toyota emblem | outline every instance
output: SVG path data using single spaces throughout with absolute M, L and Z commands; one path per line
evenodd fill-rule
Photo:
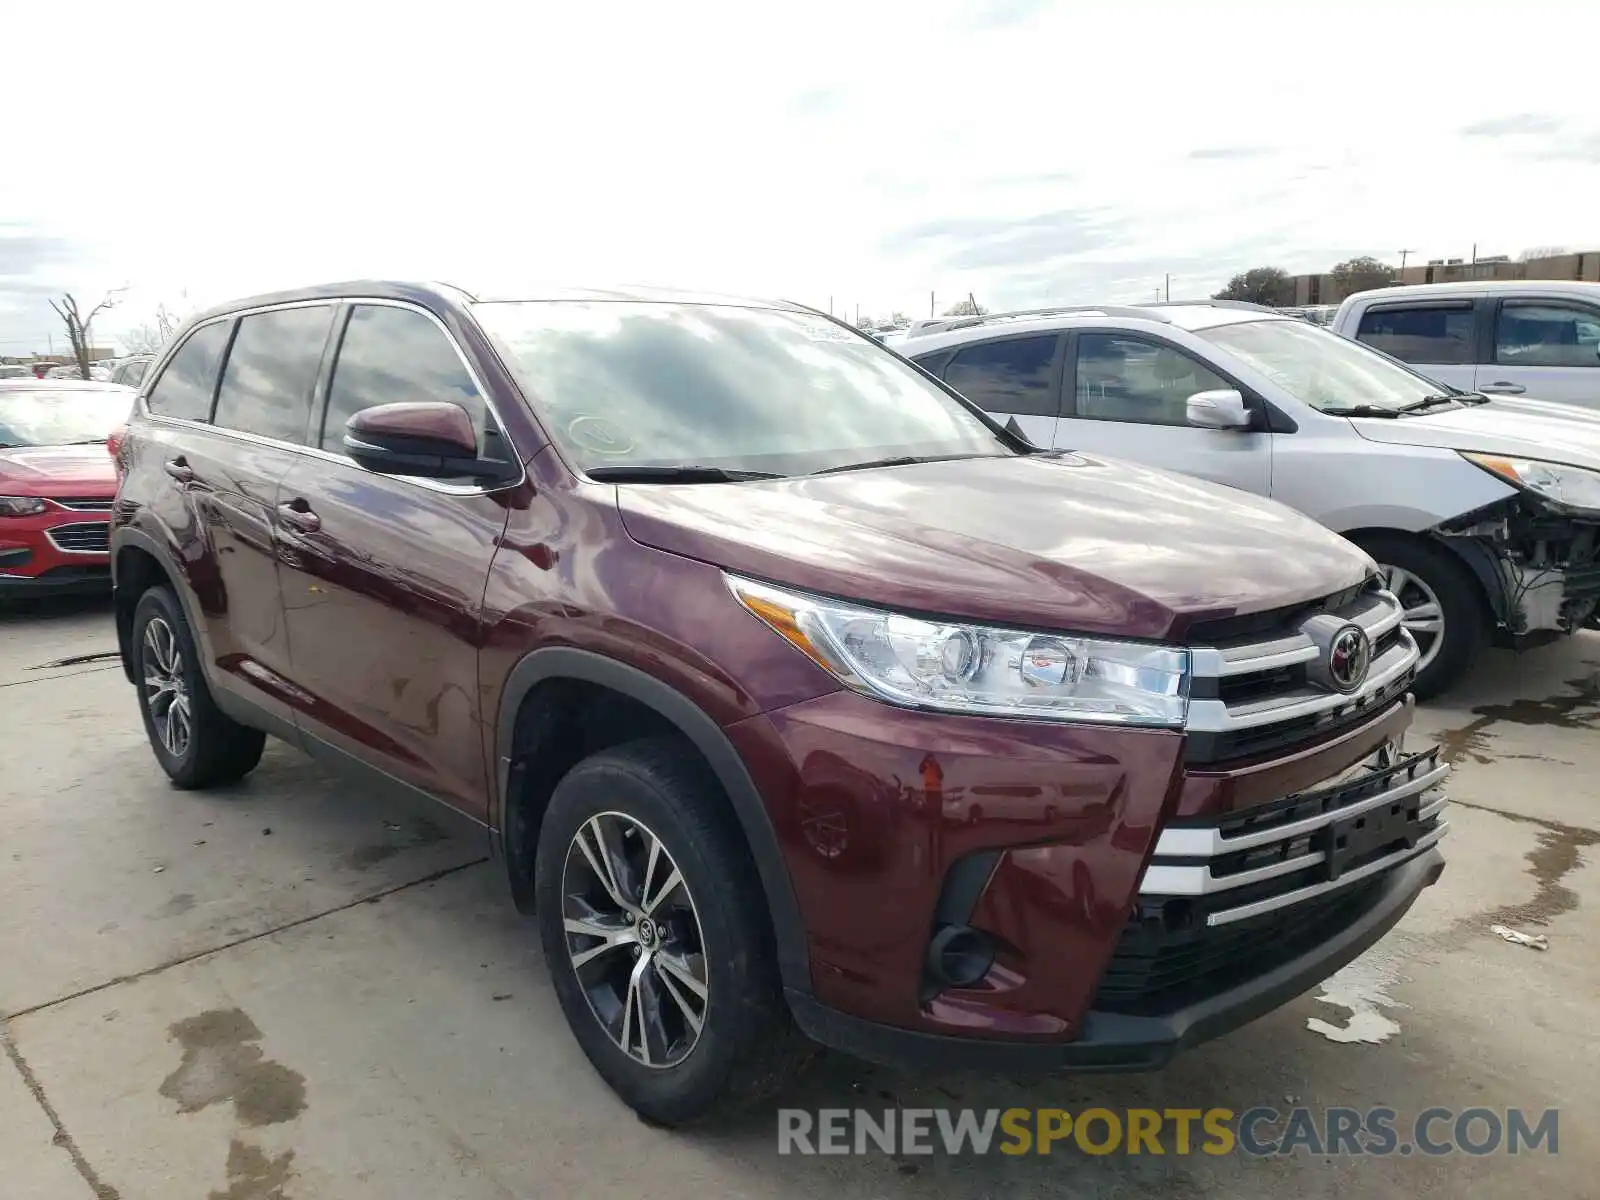
M 1329 643 L 1326 667 L 1328 678 L 1337 690 L 1347 693 L 1356 692 L 1365 681 L 1371 664 L 1372 646 L 1369 637 L 1361 627 L 1351 624 L 1338 630 Z

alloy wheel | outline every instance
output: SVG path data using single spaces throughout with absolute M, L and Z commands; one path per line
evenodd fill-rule
M 568 956 L 593 1013 L 614 1043 L 635 1061 L 652 1068 L 667 1068 L 682 1062 L 697 1044 L 709 1010 L 709 985 L 702 929 L 692 895 L 675 861 L 655 833 L 636 818 L 607 811 L 591 817 L 577 831 L 569 846 L 562 877 L 563 921 Z
M 1418 576 L 1396 566 L 1379 564 L 1387 588 L 1396 596 L 1404 610 L 1402 624 L 1414 637 L 1421 655 L 1417 667 L 1418 675 L 1427 668 L 1437 656 L 1443 644 L 1445 628 L 1443 609 L 1435 591 Z
M 184 671 L 182 654 L 172 627 L 162 617 L 153 617 L 146 623 L 143 640 L 144 700 L 158 737 L 169 755 L 176 759 L 184 758 L 192 735 L 191 703 Z

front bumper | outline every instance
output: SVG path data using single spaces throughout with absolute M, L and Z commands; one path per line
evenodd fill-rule
M 55 567 L 35 575 L 22 575 L 0 572 L 0 598 L 17 599 L 82 594 L 109 593 L 112 587 L 109 561 L 92 565 Z
M 811 1039 L 866 1060 L 904 1068 L 1032 1075 L 1070 1070 L 1107 1072 L 1149 1070 L 1164 1066 L 1177 1052 L 1222 1035 L 1272 1011 L 1323 980 L 1376 943 L 1405 915 L 1421 892 L 1440 877 L 1445 863 L 1437 848 L 1430 848 L 1381 877 L 1374 901 L 1359 918 L 1305 952 L 1235 986 L 1161 1015 L 1136 1015 L 1089 1010 L 1082 1019 L 1077 1037 L 1070 1042 L 979 1039 L 901 1028 L 852 1017 L 819 1003 L 814 997 L 790 991 L 788 999 L 798 1025 Z

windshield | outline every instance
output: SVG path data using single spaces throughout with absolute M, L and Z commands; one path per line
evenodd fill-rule
M 1445 392 L 1441 386 L 1356 343 L 1302 321 L 1273 319 L 1238 323 L 1196 331 L 1198 335 L 1218 345 L 1276 381 L 1293 396 L 1319 410 L 1338 409 L 1366 405 L 1397 410 Z
M 0 391 L 0 448 L 104 442 L 115 427 L 129 418 L 131 407 L 132 391 L 76 392 L 54 389 Z
M 606 466 L 704 466 L 785 474 L 806 473 L 882 459 L 1016 454 L 990 427 L 914 369 L 872 341 L 810 313 L 719 305 L 642 302 L 541 301 L 476 304 L 477 319 L 503 347 L 514 372 L 568 459 L 585 471 Z

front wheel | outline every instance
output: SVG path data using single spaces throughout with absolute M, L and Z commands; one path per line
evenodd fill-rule
M 1455 685 L 1473 665 L 1486 642 L 1489 629 L 1489 613 L 1482 591 L 1468 567 L 1446 548 L 1406 535 L 1374 534 L 1356 540 L 1378 563 L 1387 588 L 1397 596 L 1404 610 L 1403 626 L 1412 634 L 1421 655 L 1412 691 L 1421 700 L 1433 699 Z
M 578 764 L 556 787 L 542 823 L 536 866 L 537 917 L 554 989 L 580 1046 L 605 1081 L 639 1114 L 665 1125 L 683 1125 L 727 1103 L 745 1103 L 777 1086 L 810 1056 L 784 1010 L 770 935 L 762 919 L 765 897 L 741 841 L 717 803 L 717 782 L 689 748 L 671 741 L 647 739 L 602 752 Z

